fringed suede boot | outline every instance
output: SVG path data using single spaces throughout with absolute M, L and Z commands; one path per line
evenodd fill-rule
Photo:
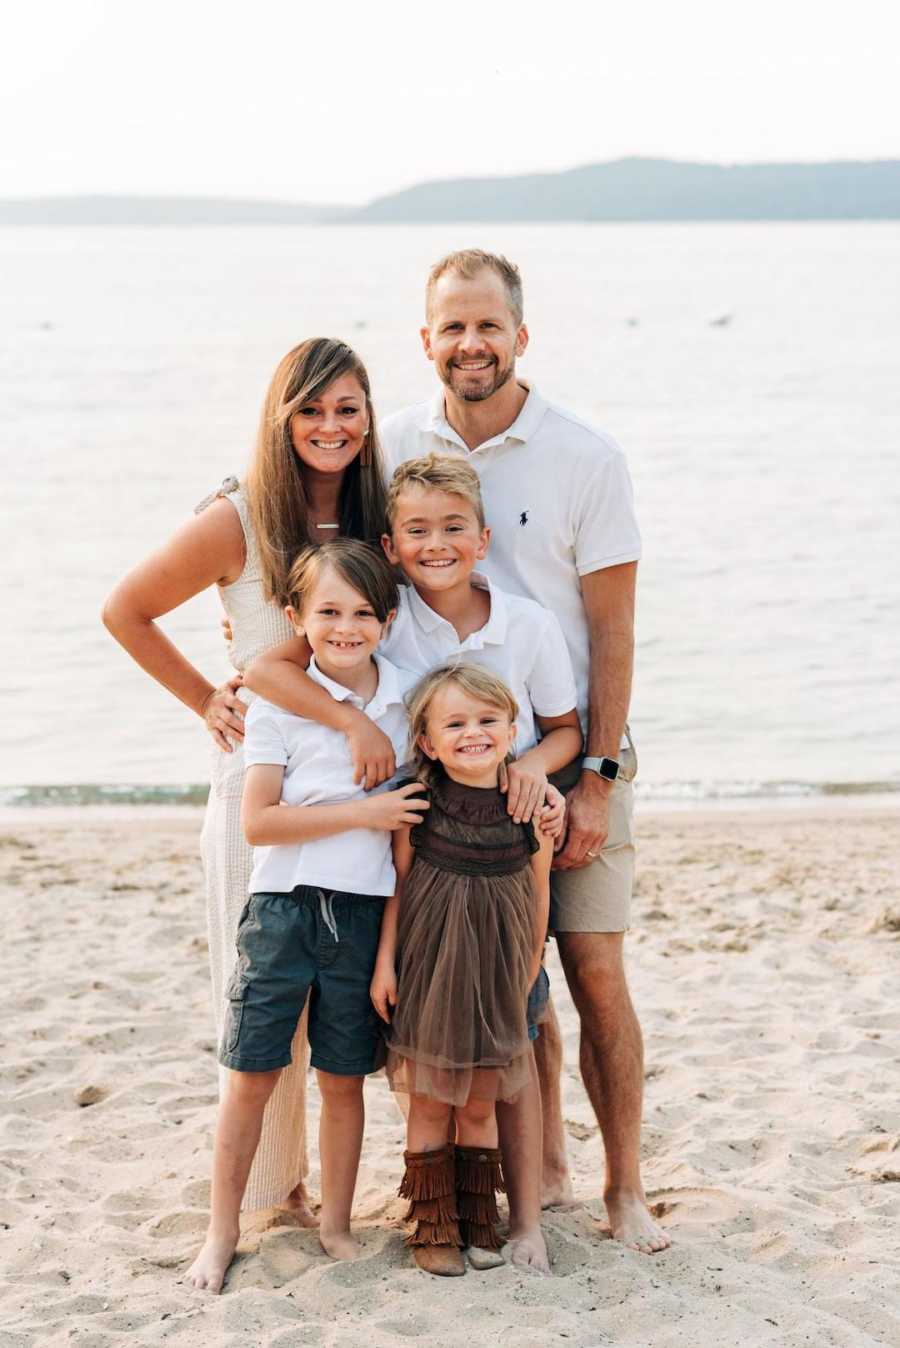
M 505 1261 L 500 1253 L 502 1242 L 497 1231 L 499 1216 L 495 1194 L 505 1190 L 501 1166 L 500 1150 L 456 1145 L 456 1187 L 460 1234 L 472 1265 L 478 1269 L 486 1269 L 502 1265 Z
M 405 1219 L 417 1222 L 415 1229 L 407 1238 L 406 1243 L 412 1250 L 414 1261 L 420 1269 L 437 1276 L 458 1276 L 465 1273 L 465 1262 L 460 1251 L 461 1241 L 455 1196 L 456 1184 L 453 1145 L 448 1145 L 438 1150 L 420 1153 L 404 1152 L 406 1168 L 399 1191 L 400 1196 L 411 1200 Z

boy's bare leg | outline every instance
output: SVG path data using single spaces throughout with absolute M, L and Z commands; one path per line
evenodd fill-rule
M 294 1223 L 303 1227 L 314 1227 L 318 1225 L 318 1219 L 312 1211 L 306 1185 L 305 1179 L 301 1178 L 282 1203 L 277 1206 L 290 1213 Z M 305 1061 L 304 1075 L 301 1079 L 304 1099 L 303 1104 L 304 1119 L 306 1111 L 305 1070 L 309 1065 L 308 1027 L 307 1022 L 309 1005 L 308 999 L 300 1018 L 292 1047 L 292 1054 L 296 1064 L 298 1052 L 303 1053 Z M 306 1149 L 304 1136 L 303 1154 L 305 1161 Z
M 362 1248 L 351 1233 L 350 1221 L 362 1143 L 364 1123 L 363 1076 L 343 1076 L 316 1070 L 322 1101 L 319 1135 L 321 1174 L 321 1208 L 319 1224 L 319 1240 L 324 1250 L 334 1259 L 349 1260 L 357 1258 Z
M 582 1076 L 602 1133 L 606 1156 L 604 1198 L 613 1238 L 640 1252 L 653 1253 L 670 1246 L 670 1239 L 649 1214 L 640 1176 L 640 1138 L 643 1085 L 643 1046 L 641 1032 L 628 991 L 623 962 L 624 933 L 557 932 L 557 944 L 565 973 L 581 1022 L 580 1061 Z
M 196 1287 L 216 1293 L 220 1291 L 239 1238 L 239 1212 L 250 1169 L 259 1141 L 265 1107 L 281 1073 L 278 1069 L 270 1072 L 229 1072 L 217 1122 L 214 1146 L 210 1221 L 204 1245 L 188 1271 L 187 1278 Z
M 550 1275 L 550 1267 L 544 1238 L 540 1227 L 541 1185 L 539 1158 L 541 1153 L 541 1097 L 533 1056 L 530 1062 L 531 1077 L 528 1084 L 512 1102 L 498 1101 L 496 1109 L 500 1145 L 509 1206 L 510 1221 L 508 1254 L 513 1264 L 538 1274 Z
M 561 1031 L 553 1003 L 551 998 L 547 1005 L 547 1016 L 540 1026 L 538 1038 L 533 1045 L 539 1083 L 543 1133 L 542 1148 L 542 1180 L 541 1203 L 543 1207 L 572 1205 L 574 1198 L 567 1155 L 561 1099 L 561 1075 L 563 1060 Z

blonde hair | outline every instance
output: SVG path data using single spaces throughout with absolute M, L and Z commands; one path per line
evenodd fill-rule
M 371 605 L 380 623 L 386 622 L 389 613 L 397 608 L 399 601 L 398 587 L 392 570 L 381 550 L 360 541 L 348 538 L 334 538 L 318 546 L 305 549 L 295 560 L 286 579 L 287 602 L 298 616 L 302 614 L 305 604 L 326 568 L 330 567 Z
M 340 376 L 351 374 L 359 381 L 364 394 L 369 427 L 360 454 L 346 467 L 340 488 L 339 515 L 341 534 L 376 542 L 384 530 L 385 497 L 381 453 L 367 372 L 358 355 L 344 342 L 327 338 L 312 338 L 294 347 L 280 362 L 272 378 L 264 400 L 256 442 L 246 480 L 249 507 L 260 558 L 265 597 L 283 606 L 287 603 L 287 575 L 298 550 L 312 543 L 302 465 L 294 449 L 291 434 L 291 419 L 302 406 L 321 395 Z
M 431 453 L 422 457 L 405 461 L 395 471 L 387 491 L 386 514 L 388 529 L 392 530 L 400 495 L 411 487 L 419 487 L 424 490 L 436 490 L 462 497 L 473 507 L 480 528 L 485 529 L 485 516 L 480 481 L 474 469 L 461 458 Z
M 429 710 L 436 695 L 445 687 L 454 684 L 470 697 L 486 703 L 502 711 L 514 725 L 519 711 L 516 699 L 507 684 L 488 669 L 471 663 L 461 662 L 437 667 L 422 677 L 409 693 L 406 700 L 410 723 L 410 744 L 418 779 L 426 783 L 431 782 L 436 770 L 434 762 L 423 750 L 419 741 L 426 734 Z M 510 752 L 505 761 L 510 762 L 514 756 Z
M 494 272 L 501 280 L 506 290 L 509 306 L 517 329 L 522 324 L 524 311 L 523 290 L 521 275 L 518 267 L 503 256 L 479 249 L 467 249 L 448 253 L 431 267 L 426 284 L 426 320 L 431 323 L 434 291 L 439 278 L 450 271 L 467 280 L 472 280 L 485 268 Z

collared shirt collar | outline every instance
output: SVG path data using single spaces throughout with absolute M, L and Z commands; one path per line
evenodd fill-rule
M 447 420 L 445 409 L 445 398 L 443 389 L 438 389 L 427 408 L 422 429 L 433 433 L 443 439 L 460 447 L 467 453 L 502 444 L 509 439 L 524 443 L 534 434 L 548 406 L 534 384 L 519 380 L 521 384 L 528 389 L 528 395 L 515 421 L 505 430 L 470 451 L 462 439 Z
M 483 627 L 465 639 L 464 644 L 476 650 L 487 644 L 502 644 L 506 638 L 508 627 L 508 610 L 504 593 L 494 588 L 486 574 L 473 571 L 470 578 L 473 584 L 487 591 L 490 601 L 490 611 L 488 619 Z M 451 626 L 447 620 L 433 610 L 411 584 L 407 591 L 410 610 L 418 626 L 428 633 L 432 633 L 443 625 Z
M 310 661 L 307 672 L 312 680 L 325 688 L 336 701 L 350 701 L 360 709 L 365 709 L 370 718 L 374 720 L 381 715 L 393 704 L 404 704 L 396 668 L 376 652 L 374 658 L 378 671 L 378 686 L 370 702 L 366 704 L 358 694 L 331 679 L 320 670 L 313 656 Z

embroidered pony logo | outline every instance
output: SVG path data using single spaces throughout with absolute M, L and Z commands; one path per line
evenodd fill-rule
M 528 521 L 528 511 L 523 511 L 520 515 L 519 524 L 524 527 Z

